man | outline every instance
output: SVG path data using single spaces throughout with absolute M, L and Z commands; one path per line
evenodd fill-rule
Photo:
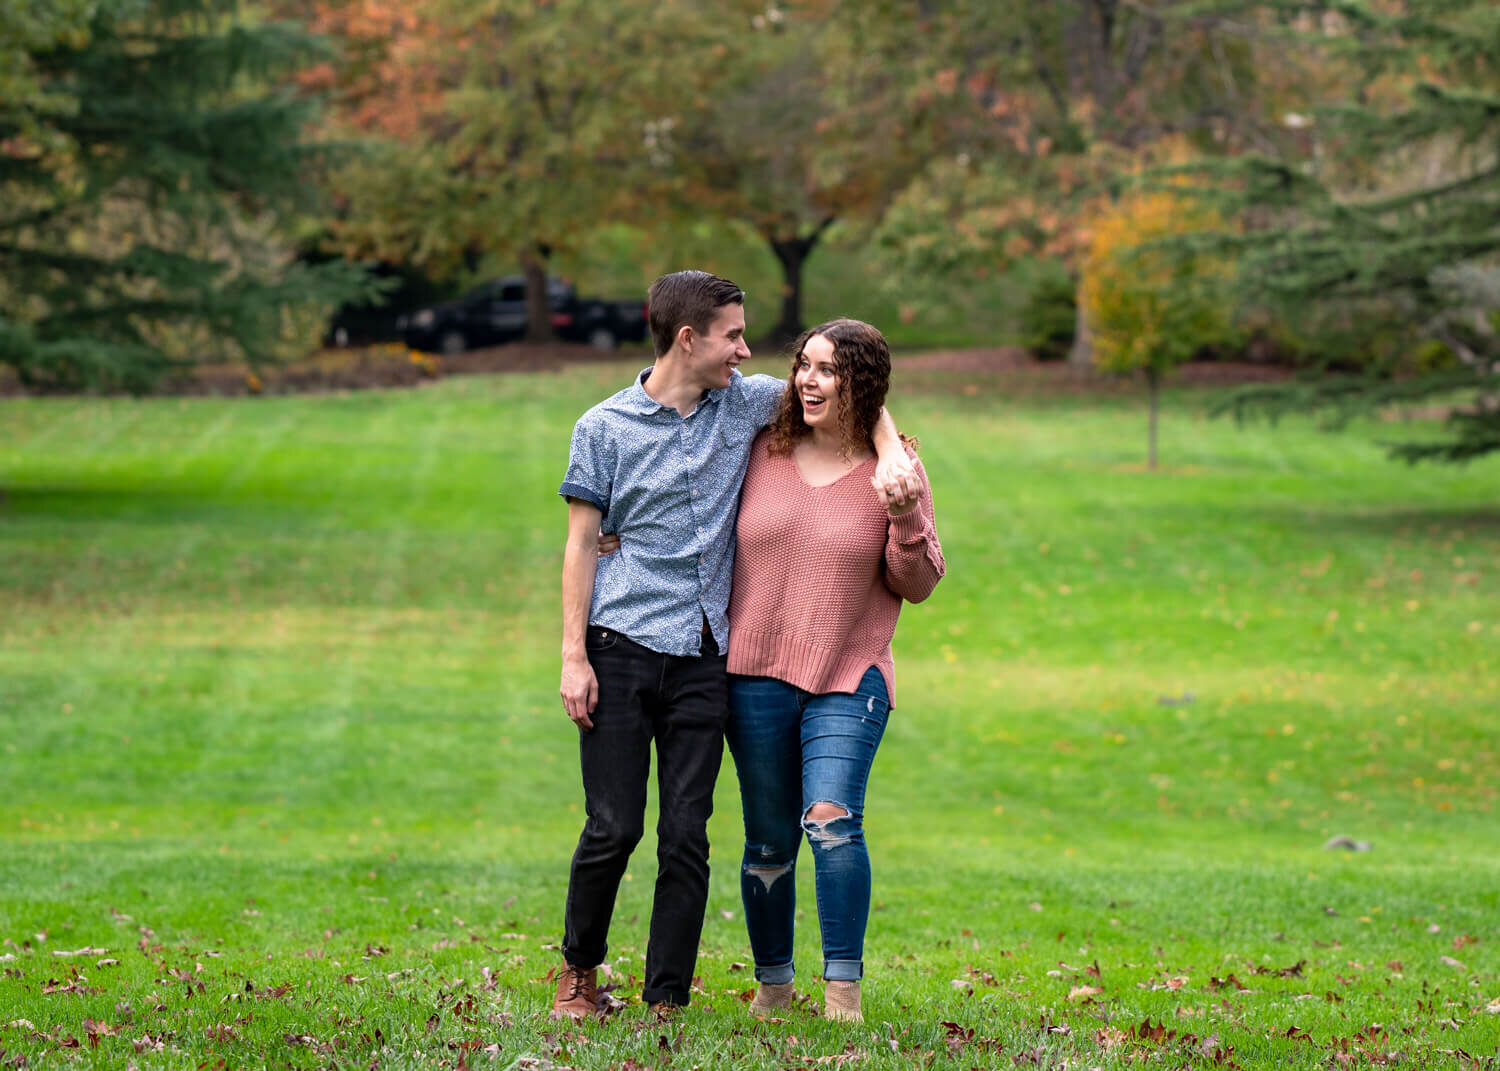
M 727 706 L 727 618 L 738 498 L 751 444 L 775 413 L 785 384 L 770 375 L 741 376 L 736 368 L 751 355 L 745 340 L 744 293 L 729 281 L 700 270 L 662 275 L 649 290 L 649 321 L 656 361 L 627 388 L 587 411 L 574 428 L 568 468 L 559 492 L 570 505 L 562 578 L 563 616 L 561 695 L 567 714 L 578 726 L 587 819 L 573 856 L 565 912 L 564 959 L 551 1014 L 579 1019 L 596 1013 L 596 969 L 606 956 L 608 931 L 620 880 L 643 830 L 651 745 L 656 742 L 659 787 L 658 866 L 642 997 L 657 1013 L 688 1004 L 708 890 L 708 823 L 720 761 Z M 920 485 L 888 415 L 883 413 L 877 435 L 877 487 L 901 502 Z M 596 547 L 602 529 L 623 536 L 625 549 L 600 559 Z

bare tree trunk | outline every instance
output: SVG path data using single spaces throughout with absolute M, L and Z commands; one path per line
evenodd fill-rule
M 556 340 L 552 322 L 552 313 L 547 293 L 547 262 L 540 245 L 522 252 L 521 265 L 525 278 L 527 321 L 525 338 L 528 343 L 548 343 Z
M 806 261 L 827 228 L 835 221 L 830 217 L 820 222 L 810 235 L 804 237 L 782 238 L 769 237 L 768 241 L 782 267 L 783 275 L 782 301 L 779 319 L 769 332 L 768 341 L 772 347 L 781 347 L 794 340 L 804 329 L 802 306 L 803 269 Z
M 1158 466 L 1158 418 L 1159 414 L 1160 372 L 1153 366 L 1147 366 L 1146 371 L 1149 399 L 1148 436 L 1148 469 L 1155 471 Z
M 1075 335 L 1068 357 L 1068 362 L 1071 366 L 1083 368 L 1091 367 L 1093 362 L 1092 345 L 1081 281 L 1076 296 Z

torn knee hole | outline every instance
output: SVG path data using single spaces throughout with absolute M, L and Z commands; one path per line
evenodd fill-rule
M 776 881 L 791 872 L 792 868 L 790 864 L 768 865 L 757 865 L 752 864 L 744 866 L 744 872 L 748 875 L 758 879 L 765 890 L 769 891 Z
M 859 822 L 846 807 L 828 802 L 819 802 L 808 808 L 802 820 L 802 827 L 812 845 L 823 850 L 828 850 L 848 844 L 858 835 Z

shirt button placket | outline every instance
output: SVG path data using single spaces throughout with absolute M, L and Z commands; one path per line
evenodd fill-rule
M 705 525 L 698 524 L 695 529 L 699 537 L 699 553 L 696 557 L 697 563 L 700 567 L 700 596 L 704 590 L 701 568 L 705 560 L 703 540 Z M 702 500 L 698 488 L 690 486 L 690 498 L 692 502 L 692 511 L 697 522 L 704 519 L 700 514 L 699 504 Z M 693 448 L 688 441 L 688 426 L 685 420 L 683 427 L 684 446 L 684 459 L 691 463 L 693 456 Z

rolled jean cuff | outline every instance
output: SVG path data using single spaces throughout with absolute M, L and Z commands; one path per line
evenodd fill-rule
M 823 976 L 825 981 L 861 981 L 863 973 L 863 965 L 862 960 L 827 960 L 824 966 Z
M 795 974 L 794 963 L 788 962 L 784 964 L 765 967 L 757 966 L 754 971 L 757 982 L 768 984 L 784 984 L 792 982 Z

